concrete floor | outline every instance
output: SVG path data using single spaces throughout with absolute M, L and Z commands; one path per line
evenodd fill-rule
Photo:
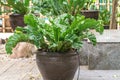
M 120 70 L 81 70 L 80 72 L 80 76 L 79 80 L 120 80 Z M 76 80 L 76 79 L 75 78 L 75 80 Z

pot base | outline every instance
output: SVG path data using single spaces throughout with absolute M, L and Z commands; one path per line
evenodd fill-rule
M 60 55 L 56 54 L 52 55 L 48 55 L 43 53 L 38 52 L 40 53 L 37 53 L 36 58 L 37 62 L 36 60 L 39 69 L 43 77 L 43 80 L 73 80 L 74 76 L 75 73 L 79 65 L 78 56 L 78 54 L 74 54 L 64 55 L 66 54 Z

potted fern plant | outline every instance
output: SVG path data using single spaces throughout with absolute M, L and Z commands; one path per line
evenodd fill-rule
M 74 8 L 80 11 L 82 5 L 79 4 L 83 1 L 82 0 L 78 0 L 71 2 L 66 1 L 68 0 L 55 0 L 58 3 L 57 5 L 55 4 L 54 0 L 49 0 L 50 1 L 53 3 L 52 6 L 51 6 L 55 15 L 53 15 L 51 19 L 51 17 L 49 18 L 48 16 L 49 22 L 50 23 L 45 23 L 47 22 L 43 19 L 37 17 L 32 14 L 29 14 L 25 15 L 24 20 L 27 25 L 27 26 L 23 28 L 21 27 L 17 27 L 14 33 L 8 40 L 6 44 L 6 49 L 7 53 L 12 53 L 12 49 L 17 43 L 22 41 L 31 43 L 37 46 L 38 50 L 36 52 L 36 61 L 39 69 L 41 73 L 44 80 L 73 80 L 74 75 L 76 71 L 79 66 L 79 55 L 76 51 L 82 46 L 82 41 L 84 38 L 88 38 L 92 43 L 94 46 L 96 43 L 96 38 L 94 34 L 90 31 L 90 29 L 94 29 L 98 32 L 101 33 L 103 32 L 103 28 L 99 22 L 93 19 L 88 19 L 83 16 L 79 14 L 79 12 L 74 11 L 71 4 L 74 4 Z M 55 6 L 60 6 L 59 9 L 54 8 Z M 64 8 L 66 8 L 65 11 L 64 10 Z M 62 8 L 63 10 L 61 13 Z
M 109 11 L 106 9 L 102 10 L 101 9 L 99 16 L 99 20 L 101 20 L 104 26 L 104 29 L 109 29 L 110 27 L 110 17 L 111 19 L 110 15 L 110 11 Z
M 24 15 L 28 13 L 30 4 L 30 0 L 2 0 L 1 2 L 0 0 L 0 3 L 2 6 L 6 6 L 12 9 L 9 11 L 8 10 L 9 13 L 12 12 L 12 14 L 10 14 L 10 22 L 11 26 L 13 29 L 14 31 L 17 26 L 23 26 L 21 27 L 25 26 L 24 19 Z

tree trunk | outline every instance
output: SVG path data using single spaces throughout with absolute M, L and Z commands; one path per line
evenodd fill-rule
M 117 23 L 116 16 L 118 3 L 118 0 L 113 0 L 112 3 L 112 15 L 110 23 L 110 29 L 117 29 Z

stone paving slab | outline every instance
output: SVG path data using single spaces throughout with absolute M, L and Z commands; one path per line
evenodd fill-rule
M 96 70 L 97 73 L 105 80 L 120 80 L 120 70 Z
M 120 30 L 104 30 L 103 34 L 101 36 L 100 34 L 95 32 L 96 31 L 91 31 L 96 35 L 97 41 L 98 42 L 102 42 L 106 43 L 113 42 L 120 42 Z
M 79 80 L 120 80 L 120 70 L 81 70 L 80 72 L 80 76 Z M 77 77 L 77 74 L 76 75 Z

